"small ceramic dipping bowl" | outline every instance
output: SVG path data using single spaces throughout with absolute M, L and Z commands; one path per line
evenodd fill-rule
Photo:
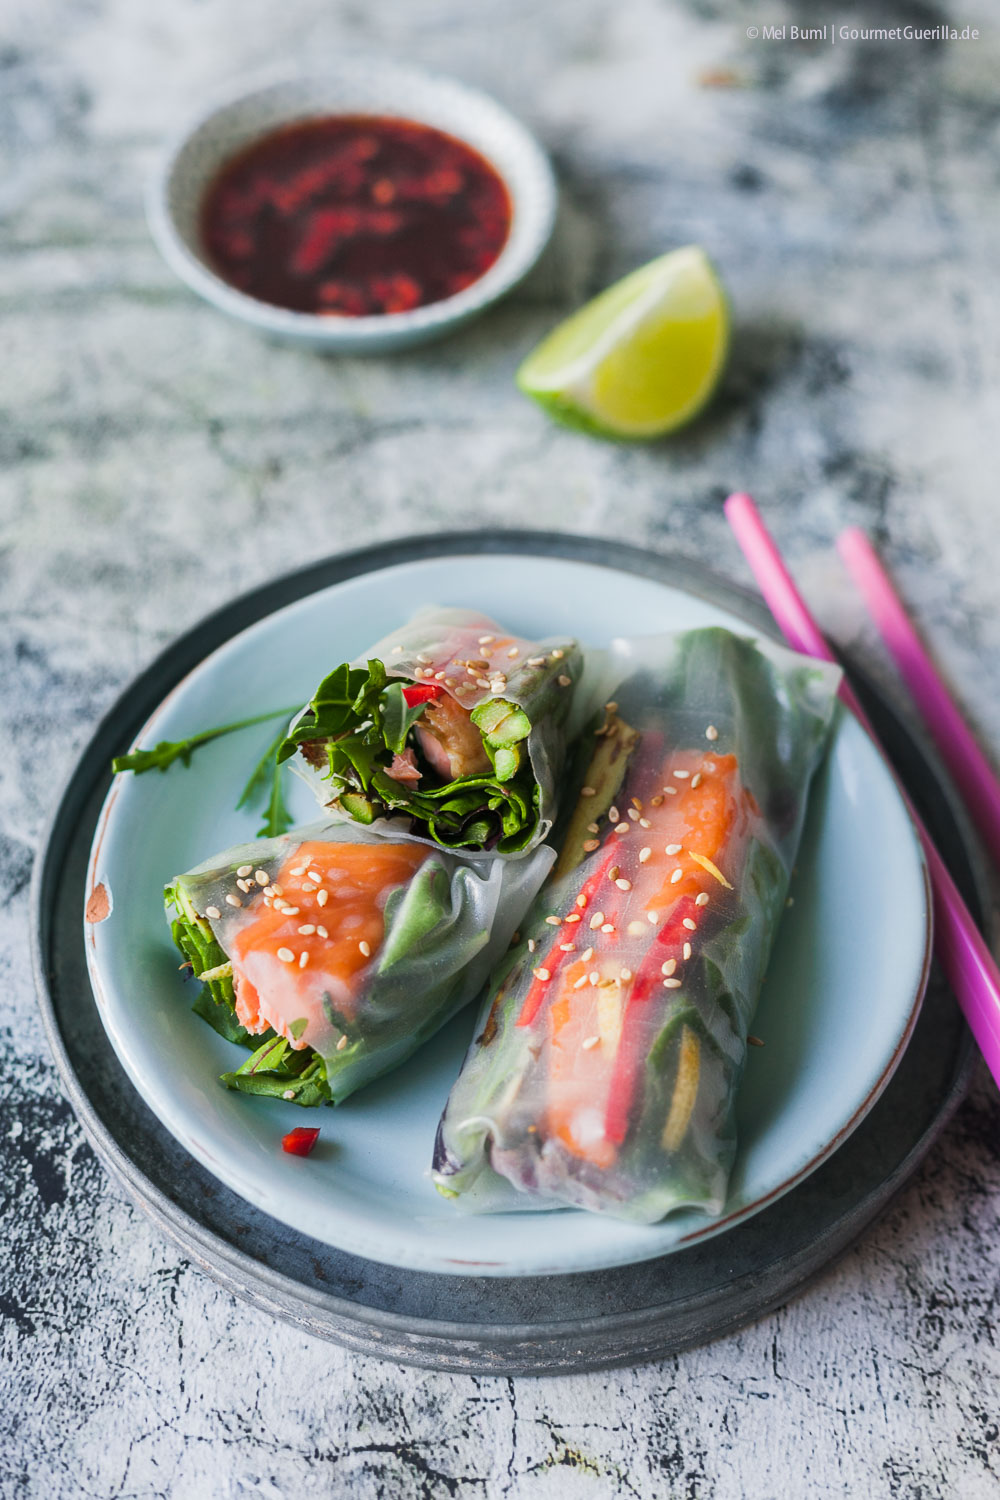
M 390 64 L 353 60 L 324 71 L 323 75 L 275 81 L 228 99 L 200 118 L 172 144 L 149 186 L 147 209 L 151 232 L 168 265 L 201 297 L 266 334 L 325 352 L 375 353 L 412 346 L 436 338 L 474 317 L 513 287 L 535 263 L 551 234 L 556 205 L 556 185 L 549 161 L 533 137 L 515 118 L 485 94 L 456 82 Z M 390 117 L 432 127 L 469 145 L 493 166 L 507 188 L 511 207 L 510 232 L 497 258 L 479 277 L 453 295 L 406 310 L 356 316 L 291 311 L 240 291 L 215 270 L 202 240 L 200 220 L 204 195 L 223 166 L 262 137 L 287 125 L 335 115 Z

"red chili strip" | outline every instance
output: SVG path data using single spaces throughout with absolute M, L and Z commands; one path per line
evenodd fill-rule
M 515 1024 L 520 1027 L 530 1025 L 540 1009 L 547 990 L 557 970 L 571 955 L 561 949 L 557 942 L 545 957 L 544 964 L 550 975 L 550 980 L 534 979 L 525 997 L 521 1012 Z M 620 853 L 616 844 L 612 842 L 604 857 L 582 886 L 573 909 L 582 915 Z M 587 898 L 583 905 L 579 904 L 579 896 Z M 560 933 L 560 937 L 565 940 L 564 934 Z
M 304 1157 L 309 1155 L 313 1149 L 320 1134 L 320 1128 L 297 1127 L 282 1137 L 282 1149 L 286 1153 Z
M 402 696 L 407 707 L 411 708 L 423 703 L 437 700 L 443 696 L 444 689 L 438 685 L 430 684 L 403 687 Z
M 671 958 L 680 961 L 684 943 L 692 938 L 692 931 L 684 926 L 685 919 L 697 920 L 699 910 L 693 898 L 688 896 L 679 900 L 647 951 L 633 982 L 626 1001 L 622 1033 L 608 1095 L 605 1120 L 605 1137 L 616 1145 L 622 1145 L 627 1134 L 637 1075 L 643 1059 L 642 1043 L 643 1029 L 638 1023 L 637 1009 L 659 992 L 662 981 L 662 965 Z

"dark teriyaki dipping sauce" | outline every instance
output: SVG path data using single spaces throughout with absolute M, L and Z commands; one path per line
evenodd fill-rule
M 201 237 L 213 266 L 232 286 L 264 302 L 300 312 L 347 316 L 399 313 L 453 296 L 482 276 L 497 259 L 508 237 L 512 205 L 504 182 L 488 162 L 464 142 L 423 124 L 389 117 L 337 116 L 295 123 L 268 133 L 224 165 L 208 188 L 201 206 Z

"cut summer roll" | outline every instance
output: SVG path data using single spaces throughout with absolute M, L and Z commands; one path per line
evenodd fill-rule
M 278 752 L 309 780 L 320 802 L 365 826 L 394 815 L 410 819 L 409 830 L 447 848 L 515 854 L 534 848 L 548 835 L 555 815 L 556 788 L 565 757 L 568 717 L 582 658 L 574 640 L 529 641 L 510 634 L 490 618 L 470 610 L 431 607 L 420 612 L 408 624 L 376 644 L 355 663 L 338 665 L 322 682 Z
M 735 1149 L 734 1103 L 745 1060 L 747 1034 L 782 911 L 803 823 L 809 785 L 827 742 L 840 670 L 715 628 L 616 644 L 609 657 L 618 681 L 613 699 L 584 735 L 578 769 L 579 801 L 567 820 L 560 859 L 522 930 L 523 937 L 497 974 L 439 1129 L 433 1167 L 435 1182 L 447 1195 L 469 1194 L 469 1208 L 490 1209 L 568 1204 L 648 1223 L 684 1206 L 721 1213 Z
M 480 990 L 555 858 L 547 847 L 522 860 L 469 863 L 420 841 L 385 839 L 346 823 L 325 823 L 231 849 L 172 881 L 164 893 L 174 940 L 203 986 L 193 1009 L 222 1036 L 249 1049 L 251 1056 L 221 1079 L 228 1087 L 308 1106 L 342 1101 L 358 1088 L 401 1063 Z

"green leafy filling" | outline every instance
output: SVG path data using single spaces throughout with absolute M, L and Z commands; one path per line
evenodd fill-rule
M 403 753 L 411 729 L 426 709 L 426 702 L 408 706 L 402 694 L 406 683 L 388 679 L 384 663 L 373 658 L 364 669 L 341 664 L 323 680 L 304 714 L 277 751 L 278 763 L 284 762 L 304 744 L 322 743 L 326 758 L 325 777 L 344 811 L 361 824 L 369 824 L 377 817 L 398 812 L 413 818 L 444 847 L 494 847 L 507 854 L 527 847 L 537 824 L 540 792 L 527 756 L 526 741 L 533 725 L 523 709 L 502 699 L 489 699 L 472 711 L 471 720 L 480 732 L 493 773 L 461 777 L 438 787 L 400 783 L 388 774 L 394 756 Z
M 237 1069 L 220 1075 L 222 1082 L 229 1088 L 248 1093 L 276 1096 L 309 1108 L 332 1100 L 324 1060 L 310 1047 L 297 1049 L 269 1029 L 265 1034 L 251 1034 L 240 1024 L 235 1013 L 235 991 L 230 974 L 205 981 L 191 1009 L 227 1041 L 247 1048 L 253 1055 Z M 168 919 L 172 910 L 171 929 L 174 940 L 196 977 L 226 965 L 226 955 L 215 938 L 209 923 L 196 912 L 183 886 L 179 882 L 167 887 L 164 893 Z

